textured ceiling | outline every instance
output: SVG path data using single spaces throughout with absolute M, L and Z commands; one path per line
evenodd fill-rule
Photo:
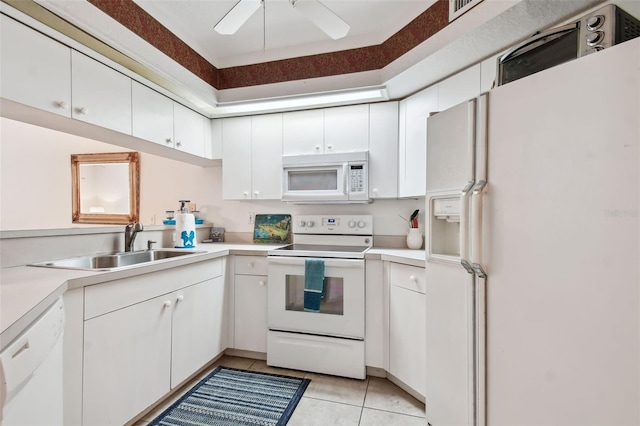
M 281 8 L 277 18 L 288 22 L 267 20 L 266 39 L 262 40 L 262 11 L 258 11 L 236 35 L 221 37 L 212 28 L 236 0 L 34 0 L 39 4 L 136 61 L 153 73 L 172 83 L 171 91 L 178 94 L 204 113 L 214 114 L 215 104 L 220 103 L 385 85 L 392 99 L 402 98 L 501 51 L 539 30 L 552 26 L 605 2 L 601 0 L 485 0 L 461 17 L 450 23 L 441 21 L 444 0 L 384 0 L 325 0 L 326 4 L 352 25 L 352 31 L 344 40 L 332 41 L 302 17 L 287 10 L 289 0 L 266 0 L 265 19 Z M 633 14 L 637 14 L 640 4 L 638 0 L 615 1 Z

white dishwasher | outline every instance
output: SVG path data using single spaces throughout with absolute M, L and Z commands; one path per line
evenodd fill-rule
M 41 425 L 63 425 L 63 385 L 62 381 L 63 361 L 62 341 L 64 322 L 64 312 L 62 299 L 58 298 L 55 303 L 12 343 L 0 353 L 0 422 L 1 426 L 26 425 L 32 426 Z

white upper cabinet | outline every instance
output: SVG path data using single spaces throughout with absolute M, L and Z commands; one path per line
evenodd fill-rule
M 223 119 L 210 119 L 211 132 L 211 136 L 210 155 L 205 150 L 205 157 L 213 159 L 223 159 L 223 142 L 222 127 Z M 207 145 L 204 146 L 207 148 Z
M 369 107 L 369 194 L 370 198 L 394 198 L 398 196 L 398 125 L 399 117 L 398 102 L 373 103 Z
M 203 116 L 159 93 L 133 80 L 132 85 L 132 135 L 147 140 L 169 147 L 174 148 L 202 157 L 206 157 L 206 138 L 211 145 L 211 131 L 208 120 Z M 211 148 L 208 153 L 211 155 Z
M 451 107 L 480 95 L 480 64 L 479 64 L 466 69 L 443 81 L 438 84 L 438 105 L 439 111 L 443 111 Z
M 417 197 L 425 195 L 426 187 L 426 166 L 427 118 L 431 112 L 438 112 L 438 86 L 434 85 L 400 102 L 399 160 L 398 197 Z
M 159 93 L 135 81 L 132 84 L 132 135 L 153 142 L 170 147 L 174 147 L 173 134 L 173 101 Z
M 222 119 L 223 159 L 223 199 L 236 200 L 281 199 L 282 151 L 282 113 L 245 117 L 237 117 Z
M 290 112 L 283 114 L 283 155 L 318 154 L 340 152 L 367 151 L 369 147 L 369 104 Z
M 324 150 L 324 111 L 321 109 L 283 113 L 283 132 L 282 153 L 285 155 L 292 155 L 322 153 Z
M 1 83 L 0 96 L 21 103 L 67 117 L 71 117 L 71 49 L 25 26 L 2 14 L 0 27 L 1 35 L 0 60 Z
M 222 169 L 223 199 L 247 200 L 251 199 L 251 117 L 234 117 L 222 119 L 223 156 Z
M 278 113 L 252 117 L 251 160 L 252 193 L 251 198 L 255 200 L 260 199 L 280 199 L 282 191 L 282 114 Z
M 478 96 L 481 90 L 480 75 L 481 66 L 479 64 L 462 71 L 455 75 L 407 98 L 400 102 L 398 197 L 417 197 L 424 196 L 426 192 L 426 146 L 428 142 L 427 137 L 427 119 L 430 114 L 444 110 Z
M 131 79 L 124 75 L 76 51 L 72 51 L 72 117 L 76 119 L 130 135 L 132 128 L 131 120 L 132 114 L 131 89 Z
M 366 104 L 340 107 L 330 108 L 324 109 L 324 153 L 360 151 L 365 151 L 369 149 L 369 105 Z
M 205 118 L 198 113 L 178 103 L 174 102 L 174 136 L 175 148 L 188 153 L 202 157 L 206 156 L 204 147 L 205 139 Z

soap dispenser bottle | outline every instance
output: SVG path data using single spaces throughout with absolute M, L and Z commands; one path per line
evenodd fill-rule
M 190 200 L 178 200 L 181 204 L 179 210 L 175 216 L 176 226 L 176 233 L 174 237 L 175 248 L 196 248 L 196 236 L 195 219 L 194 215 L 189 213 L 187 206 Z

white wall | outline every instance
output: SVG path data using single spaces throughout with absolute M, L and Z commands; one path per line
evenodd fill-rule
M 0 121 L 0 230 L 52 229 L 87 226 L 94 227 L 98 225 L 79 225 L 71 223 L 71 174 L 70 155 L 75 154 L 126 151 L 120 147 L 3 118 Z M 188 199 L 196 203 L 198 209 L 205 214 L 206 220 L 224 228 L 229 232 L 253 232 L 253 225 L 249 223 L 249 215 L 259 213 L 318 214 L 331 213 L 374 215 L 374 234 L 379 235 L 405 235 L 408 225 L 399 215 L 407 218 L 415 208 L 424 212 L 424 199 L 398 200 L 378 200 L 368 205 L 290 205 L 278 201 L 248 202 L 222 201 L 221 167 L 200 167 L 148 154 L 141 153 L 140 214 L 143 225 L 161 224 L 166 210 L 178 209 L 178 199 Z

